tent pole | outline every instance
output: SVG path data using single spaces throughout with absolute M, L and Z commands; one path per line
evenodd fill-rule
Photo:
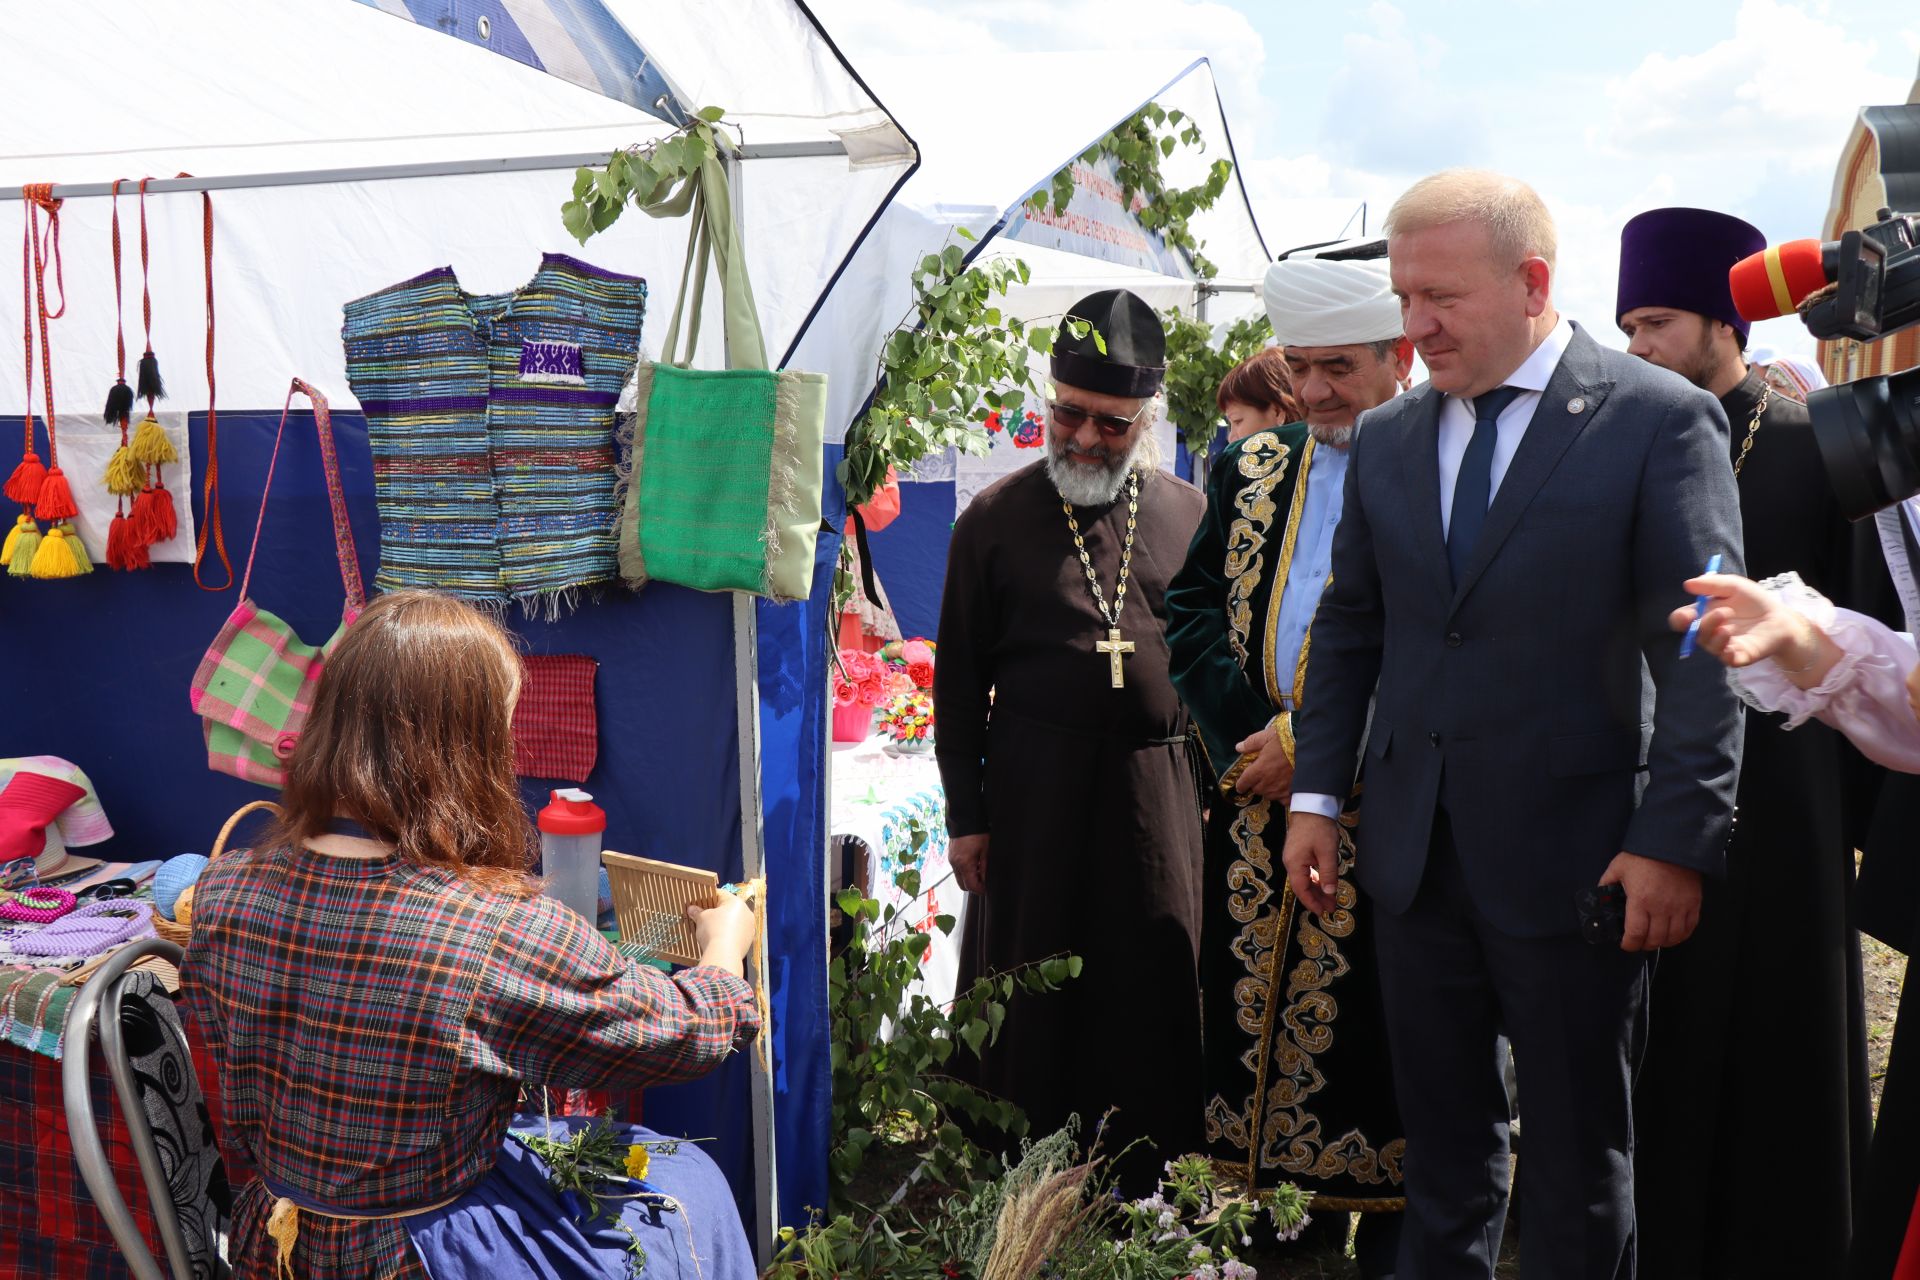
M 606 164 L 610 151 L 603 151 L 366 166 L 296 171 L 159 179 L 147 182 L 148 194 L 260 188 L 515 172 L 574 169 Z M 834 157 L 846 155 L 845 144 L 837 141 L 745 145 L 734 149 L 745 160 Z M 111 182 L 55 184 L 51 194 L 56 199 L 111 196 Z M 0 202 L 21 199 L 21 187 L 0 187 Z
M 756 598 L 736 592 L 733 599 L 743 873 L 748 879 L 767 876 L 761 760 L 756 610 Z M 762 1268 L 772 1261 L 778 1226 L 778 1192 L 774 1086 L 770 1069 L 774 1030 L 769 1024 L 761 1029 L 765 1051 L 750 1054 L 751 1131 L 754 1139 L 755 1212 L 754 1231 L 757 1257 Z M 726 156 L 725 162 L 737 242 L 745 252 L 743 168 L 739 154 Z M 769 940 L 766 925 L 771 909 L 762 909 L 758 953 L 759 985 L 766 986 Z M 726 366 L 731 369 L 736 353 L 726 351 Z

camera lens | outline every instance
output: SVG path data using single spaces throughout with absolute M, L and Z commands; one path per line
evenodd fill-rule
M 1831 486 L 1845 516 L 1856 521 L 1920 492 L 1920 366 L 1893 374 L 1878 376 L 1816 390 L 1807 399 L 1812 428 Z

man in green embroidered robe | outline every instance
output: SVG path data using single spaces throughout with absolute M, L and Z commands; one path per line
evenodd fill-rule
M 1367 921 L 1350 877 L 1341 880 L 1339 910 L 1322 917 L 1298 909 L 1279 863 L 1292 775 L 1291 717 L 1304 685 L 1313 613 L 1330 572 L 1333 534 L 1341 513 L 1347 451 L 1358 414 L 1397 395 L 1412 361 L 1386 271 L 1383 240 L 1322 247 L 1318 257 L 1286 255 L 1270 269 L 1262 291 L 1306 422 L 1265 429 L 1229 446 L 1211 470 L 1206 517 L 1167 596 L 1172 680 L 1198 726 L 1220 781 L 1206 835 L 1201 975 L 1203 989 L 1207 1149 L 1225 1169 L 1261 1189 L 1287 1180 L 1315 1193 L 1312 1213 L 1329 1235 L 1344 1240 L 1347 1211 L 1363 1213 L 1355 1253 L 1367 1280 L 1390 1276 L 1397 1254 L 1404 1144 L 1393 1093 Z M 1342 818 L 1342 859 L 1351 862 L 1358 791 Z

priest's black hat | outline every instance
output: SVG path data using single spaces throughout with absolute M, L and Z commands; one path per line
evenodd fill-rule
M 1093 293 L 1075 303 L 1060 326 L 1051 354 L 1051 373 L 1055 382 L 1098 394 L 1135 398 L 1151 397 L 1158 392 L 1165 375 L 1165 333 L 1159 318 L 1145 301 L 1129 291 L 1117 289 Z M 1091 328 L 1076 338 L 1070 321 L 1085 321 Z
M 1749 334 L 1749 322 L 1740 316 L 1733 303 L 1728 274 L 1734 263 L 1767 247 L 1765 237 L 1756 227 L 1732 215 L 1705 209 L 1674 207 L 1646 211 L 1627 222 L 1622 233 L 1616 319 L 1640 307 L 1669 307 L 1723 321 L 1738 331 L 1743 346 Z

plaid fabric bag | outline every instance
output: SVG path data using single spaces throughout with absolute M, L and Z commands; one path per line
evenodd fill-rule
M 657 579 L 709 591 L 740 591 L 784 601 L 807 598 L 811 591 L 821 502 L 826 383 L 825 375 L 770 369 L 746 266 L 735 236 L 725 174 L 717 158 L 709 157 L 698 174 L 670 199 L 646 208 L 655 217 L 690 215 L 692 224 L 678 299 L 663 347 L 664 361 L 639 367 L 629 480 L 617 542 L 621 576 L 634 585 Z M 709 263 L 720 275 L 729 370 L 692 369 Z M 686 356 L 675 358 L 691 292 Z
M 285 766 L 300 736 L 326 656 L 366 605 L 335 449 L 327 399 L 297 378 L 292 381 L 265 481 L 255 535 L 240 588 L 240 599 L 199 665 L 192 683 L 191 706 L 203 720 L 210 769 L 275 788 L 285 784 Z M 312 404 L 330 501 L 337 557 L 346 596 L 340 625 L 323 646 L 305 644 L 287 623 L 261 607 L 248 594 L 274 468 L 294 394 L 305 395 Z

